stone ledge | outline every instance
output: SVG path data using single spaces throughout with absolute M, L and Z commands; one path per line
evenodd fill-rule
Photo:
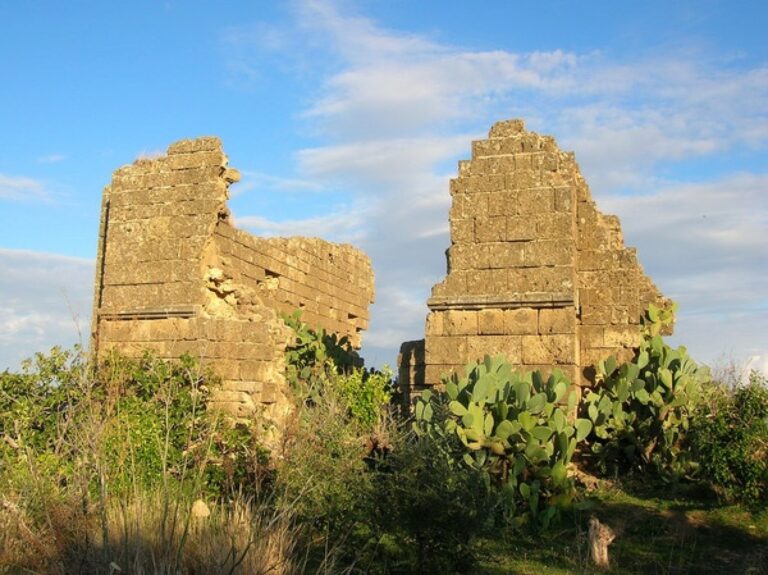
M 197 316 L 201 306 L 171 306 L 163 308 L 140 308 L 116 312 L 97 312 L 98 318 L 108 320 L 146 320 L 157 319 L 180 318 L 191 318 Z
M 500 295 L 486 295 L 433 296 L 426 302 L 431 311 L 438 311 L 454 309 L 470 310 L 491 309 L 538 308 L 552 308 L 569 307 L 574 305 L 574 299 L 570 293 L 519 292 Z

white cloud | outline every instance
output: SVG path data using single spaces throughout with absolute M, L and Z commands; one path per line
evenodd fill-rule
M 764 335 L 765 326 L 768 321 L 768 309 L 745 312 L 732 312 L 720 313 L 710 310 L 699 313 L 691 313 L 681 312 L 677 320 L 675 335 L 668 339 L 672 345 L 685 345 L 692 357 L 713 367 L 716 374 L 726 368 L 733 365 L 743 375 L 747 374 L 749 369 L 761 370 L 768 377 L 768 370 L 766 364 L 768 360 L 768 337 Z
M 392 190 L 405 184 L 412 188 L 408 193 L 419 190 L 434 170 L 434 166 L 447 159 L 461 155 L 469 146 L 470 136 L 460 135 L 447 137 L 428 137 L 370 139 L 303 150 L 298 153 L 299 168 L 308 178 L 353 184 L 352 193 L 372 197 L 370 186 L 374 184 L 376 192 L 383 186 L 392 186 Z M 422 181 L 414 186 L 414 178 Z
M 55 153 L 49 155 L 43 156 L 37 159 L 38 163 L 49 164 L 58 163 L 66 159 L 66 156 L 63 154 Z
M 636 196 L 613 196 L 604 198 L 600 206 L 606 211 L 615 213 L 621 217 L 624 231 L 629 243 L 638 245 L 641 253 L 653 254 L 653 268 L 667 277 L 678 277 L 679 281 L 694 284 L 678 286 L 683 293 L 697 293 L 697 284 L 705 290 L 717 290 L 720 302 L 731 300 L 730 293 L 741 293 L 740 286 L 746 282 L 747 291 L 755 300 L 766 297 L 766 291 L 758 288 L 762 285 L 768 287 L 768 243 L 765 236 L 768 225 L 768 174 L 741 173 L 708 183 L 688 183 L 663 186 L 653 193 Z
M 638 247 L 639 258 L 662 291 L 681 305 L 673 342 L 686 345 L 694 356 L 711 363 L 722 363 L 724 359 L 742 364 L 754 357 L 768 357 L 768 333 L 764 328 L 768 319 L 768 243 L 765 238 L 768 227 L 768 174 L 735 174 L 713 182 L 669 185 L 659 188 L 656 192 L 640 196 L 614 196 L 604 198 L 600 206 L 603 211 L 620 215 L 627 244 Z
M 166 151 L 161 149 L 156 149 L 154 150 L 142 150 L 136 155 L 136 160 L 151 160 L 160 158 L 166 155 Z
M 45 351 L 54 345 L 68 346 L 80 342 L 88 345 L 94 267 L 93 260 L 22 250 L 0 249 L 0 269 L 4 270 L 0 278 L 0 369 L 17 369 L 21 360 L 38 351 Z
M 4 199 L 16 201 L 36 201 L 49 199 L 50 195 L 46 189 L 45 185 L 40 181 L 32 178 L 20 176 L 11 176 L 0 174 L 0 200 Z
M 748 380 L 751 372 L 754 371 L 761 373 L 766 376 L 768 376 L 768 351 L 760 355 L 755 355 L 749 356 L 744 365 L 742 373 L 742 380 Z
M 310 123 L 322 144 L 296 153 L 301 181 L 310 180 L 327 189 L 340 188 L 355 200 L 353 206 L 298 222 L 274 223 L 265 217 L 250 220 L 254 227 L 280 233 L 309 229 L 330 234 L 354 229 L 358 244 L 371 255 L 376 270 L 378 298 L 366 344 L 383 361 L 393 361 L 397 342 L 422 336 L 429 288 L 445 274 L 449 178 L 455 174 L 455 160 L 470 157 L 470 140 L 482 137 L 495 120 L 523 116 L 532 130 L 555 134 L 563 149 L 574 150 L 602 210 L 621 215 L 629 242 L 640 247 L 639 256 L 661 288 L 684 304 L 677 332 L 691 337 L 695 346 L 710 358 L 727 339 L 762 357 L 768 348 L 757 324 L 742 318 L 758 312 L 760 294 L 766 294 L 765 222 L 766 175 L 747 172 L 714 177 L 713 184 L 674 182 L 668 167 L 714 158 L 722 162 L 732 153 L 763 154 L 768 144 L 768 65 L 747 68 L 695 50 L 651 55 L 636 61 L 616 62 L 609 53 L 552 51 L 519 53 L 502 50 L 474 50 L 435 41 L 428 37 L 384 29 L 368 18 L 343 11 L 333 1 L 309 0 L 297 4 L 295 29 L 280 32 L 280 47 L 290 46 L 294 61 L 313 56 L 322 89 L 308 102 L 300 119 Z M 689 327 L 718 326 L 722 334 L 707 340 L 708 331 Z M 239 41 L 247 43 L 247 27 Z
M 233 196 L 239 196 L 253 190 L 288 191 L 305 191 L 320 192 L 324 189 L 323 185 L 313 180 L 294 178 L 286 178 L 249 170 L 241 170 L 241 181 L 230 189 Z
M 348 209 L 337 211 L 331 214 L 301 219 L 274 221 L 261 216 L 249 216 L 235 217 L 234 222 L 238 227 L 248 230 L 258 235 L 269 236 L 301 236 L 318 237 L 332 241 L 351 243 L 359 242 L 364 235 L 363 226 L 365 222 L 365 214 L 363 209 Z

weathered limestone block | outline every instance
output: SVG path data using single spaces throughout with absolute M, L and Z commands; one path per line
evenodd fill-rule
M 505 311 L 497 308 L 498 309 L 483 309 L 478 312 L 478 333 L 481 335 L 500 335 L 505 334 Z
M 419 369 L 406 365 L 409 378 L 400 378 L 416 390 L 439 383 L 442 375 L 489 354 L 502 353 L 522 369 L 564 370 L 577 385 L 589 385 L 594 374 L 590 367 L 611 353 L 625 359 L 640 340 L 639 319 L 649 302 L 664 305 L 665 299 L 642 271 L 634 249 L 625 247 L 618 218 L 599 213 L 573 154 L 560 151 L 554 139 L 527 131 L 520 119 L 495 123 L 487 139 L 472 143 L 472 159 L 459 162 L 458 176 L 450 181 L 452 204 L 449 215 L 451 245 L 447 251 L 447 276 L 433 288 Z M 416 349 L 414 341 L 407 350 Z
M 442 322 L 443 334 L 448 335 L 474 335 L 478 333 L 478 321 L 477 312 L 472 310 L 449 310 L 444 312 L 433 312 L 429 315 L 437 315 L 442 317 Z
M 505 329 L 506 333 L 519 335 L 526 334 L 537 333 L 538 321 L 538 310 L 531 308 L 519 308 L 515 309 L 508 309 L 504 311 L 505 321 Z
M 560 307 L 562 308 L 544 309 L 540 309 L 538 313 L 538 332 L 541 334 L 571 334 L 575 333 L 576 319 L 576 312 L 575 308 L 569 307 Z
M 501 354 L 508 358 L 510 362 L 519 363 L 522 361 L 522 336 L 496 335 L 484 335 L 480 335 L 467 338 L 467 361 L 482 361 L 485 355 L 489 355 L 493 356 Z
M 550 365 L 571 364 L 575 363 L 575 334 L 569 334 L 547 335 L 526 335 L 522 336 L 522 360 L 525 365 Z
M 96 357 L 112 348 L 133 356 L 148 349 L 167 359 L 189 354 L 210 365 L 224 382 L 212 395 L 212 404 L 239 417 L 252 417 L 260 413 L 274 426 L 276 439 L 291 409 L 285 377 L 284 354 L 291 334 L 279 315 L 304 309 L 303 321 L 347 337 L 359 348 L 361 331 L 368 326 L 368 306 L 373 300 L 373 273 L 368 257 L 352 246 L 334 244 L 315 238 L 256 238 L 232 227 L 226 203 L 230 184 L 239 180 L 239 173 L 228 166 L 219 138 L 201 138 L 173 143 L 164 157 L 140 160 L 117 170 L 103 194 L 94 300 L 92 348 Z

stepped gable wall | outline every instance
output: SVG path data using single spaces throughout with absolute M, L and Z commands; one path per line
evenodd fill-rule
M 489 355 L 502 354 L 522 370 L 559 368 L 578 385 L 590 385 L 595 379 L 590 366 L 611 354 L 627 359 L 640 341 L 640 319 L 648 304 L 666 305 L 666 300 L 642 270 L 634 249 L 625 247 L 618 218 L 600 213 L 572 153 L 562 152 L 553 138 L 527 131 L 520 119 L 496 123 L 486 139 L 472 143 L 472 160 L 459 162 L 459 175 L 449 183 L 452 202 L 449 216 L 451 244 L 447 251 L 447 276 L 431 290 L 424 340 L 408 342 L 401 347 L 400 379 L 411 391 L 438 384 L 443 376 L 452 372 L 463 374 L 465 364 Z

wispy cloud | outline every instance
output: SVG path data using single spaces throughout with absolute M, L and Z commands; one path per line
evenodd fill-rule
M 306 0 L 295 5 L 295 23 L 279 33 L 281 47 L 291 43 L 293 58 L 317 61 L 319 93 L 308 101 L 301 117 L 323 143 L 296 153 L 300 177 L 326 187 L 340 187 L 366 209 L 358 213 L 327 207 L 334 215 L 288 224 L 251 219 L 252 227 L 287 233 L 306 225 L 332 234 L 341 221 L 353 221 L 360 244 L 372 257 L 377 274 L 378 298 L 365 348 L 378 356 L 393 355 L 396 342 L 419 337 L 423 332 L 426 299 L 431 285 L 444 274 L 447 237 L 448 179 L 455 174 L 455 160 L 469 157 L 471 139 L 482 138 L 494 120 L 523 116 L 531 129 L 555 135 L 563 148 L 574 150 L 602 210 L 621 214 L 629 242 L 640 247 L 640 257 L 662 288 L 684 305 L 679 331 L 691 337 L 690 345 L 712 355 L 714 341 L 702 330 L 689 328 L 724 314 L 750 314 L 762 305 L 755 294 L 766 294 L 765 257 L 766 177 L 764 173 L 728 173 L 728 154 L 763 154 L 768 146 L 768 64 L 747 67 L 695 49 L 647 56 L 633 61 L 618 61 L 605 52 L 576 53 L 563 50 L 519 53 L 502 50 L 474 50 L 435 41 L 428 37 L 386 29 L 370 19 L 323 0 Z M 718 338 L 750 348 L 755 356 L 768 352 L 768 343 L 754 324 L 734 321 Z M 687 182 L 689 174 L 672 169 L 716 158 L 722 167 L 711 183 Z M 251 33 L 245 26 L 234 40 L 245 44 Z M 273 48 L 264 44 L 258 58 L 267 58 Z
M 141 150 L 136 156 L 136 160 L 150 160 L 157 159 L 164 156 L 166 153 L 166 151 L 161 149 L 157 149 L 153 150 Z
M 82 343 L 88 344 L 94 265 L 92 260 L 24 250 L 13 250 L 0 248 L 0 292 L 2 299 L 0 306 L 0 371 L 7 368 L 17 368 L 21 360 L 52 345 L 70 345 L 82 339 Z
M 655 192 L 637 196 L 612 196 L 604 198 L 602 208 L 621 217 L 627 242 L 638 247 L 640 259 L 664 293 L 680 304 L 680 317 L 677 325 L 675 341 L 686 344 L 694 353 L 711 361 L 723 353 L 745 361 L 752 356 L 768 357 L 768 334 L 758 326 L 768 320 L 768 244 L 765 239 L 768 225 L 768 174 L 751 174 L 737 173 L 718 180 L 702 183 L 688 183 L 662 186 Z
M 27 177 L 19 176 L 9 176 L 0 173 L 0 200 L 25 201 L 34 201 L 49 200 L 51 196 L 43 182 L 39 180 Z
M 56 153 L 40 157 L 37 160 L 38 163 L 47 164 L 52 164 L 61 162 L 67 158 L 64 154 Z
M 333 213 L 309 218 L 276 221 L 260 216 L 248 216 L 236 217 L 234 222 L 237 226 L 248 230 L 258 235 L 269 236 L 303 236 L 318 237 L 339 242 L 356 243 L 362 240 L 365 236 L 364 226 L 367 219 L 365 209 L 360 207 L 357 208 L 338 208 Z
M 241 180 L 232 190 L 233 196 L 239 196 L 253 190 L 258 190 L 300 192 L 320 192 L 324 190 L 323 186 L 320 182 L 308 179 L 292 178 L 287 178 L 249 170 L 241 170 Z

